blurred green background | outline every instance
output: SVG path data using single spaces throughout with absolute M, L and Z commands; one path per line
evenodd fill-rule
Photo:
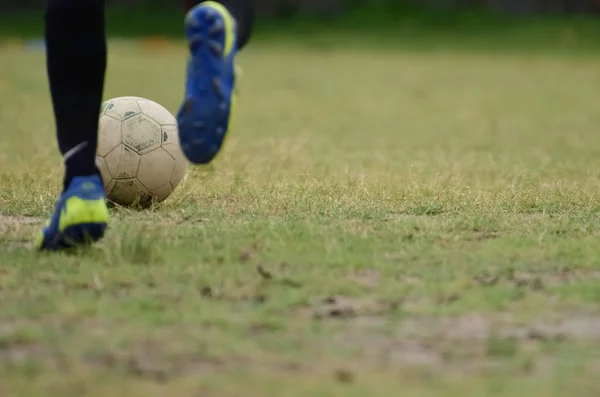
M 453 46 L 463 48 L 483 47 L 487 50 L 498 48 L 529 51 L 541 49 L 548 50 L 597 52 L 600 47 L 600 0 L 255 0 L 259 17 L 254 40 L 296 41 L 323 49 L 341 45 L 345 43 L 407 47 L 422 49 Z M 182 0 L 107 0 L 108 10 L 107 15 L 108 35 L 115 37 L 140 37 L 157 36 L 179 38 L 182 34 Z M 43 30 L 43 0 L 1 0 L 0 5 L 0 40 L 6 42 L 10 38 L 40 38 Z M 342 35 L 351 40 L 339 40 Z
M 337 14 L 358 6 L 382 6 L 393 7 L 401 5 L 418 5 L 425 8 L 436 9 L 471 8 L 489 9 L 493 11 L 513 13 L 568 12 L 598 12 L 600 2 L 596 0 L 255 0 L 259 12 L 264 15 L 279 15 L 292 13 L 298 11 L 321 12 Z M 108 5 L 146 6 L 166 8 L 175 8 L 179 6 L 179 0 L 107 0 Z M 35 9 L 40 7 L 44 0 L 3 0 L 0 4 L 0 10 L 5 11 L 12 10 Z

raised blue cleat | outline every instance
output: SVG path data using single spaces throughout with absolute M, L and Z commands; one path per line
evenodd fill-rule
M 108 210 L 102 182 L 98 175 L 86 177 L 74 177 L 67 190 L 60 196 L 56 205 L 55 212 L 48 223 L 39 234 L 36 243 L 37 249 L 42 250 L 55 251 L 93 243 L 103 237 L 108 223 Z
M 234 104 L 234 86 L 235 82 L 234 61 L 236 46 L 235 21 L 226 8 L 218 3 L 207 1 L 194 7 L 187 13 L 185 21 L 186 36 L 191 54 L 187 67 L 185 97 L 177 116 L 181 149 L 190 162 L 197 164 L 208 164 L 217 154 L 222 146 L 229 127 Z

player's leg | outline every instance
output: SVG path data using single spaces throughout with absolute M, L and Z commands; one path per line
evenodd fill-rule
M 208 163 L 215 157 L 221 148 L 229 128 L 231 115 L 234 107 L 235 59 L 238 50 L 249 40 L 254 19 L 254 8 L 252 0 L 221 0 L 219 1 L 205 1 L 192 7 L 186 15 L 186 34 L 191 54 L 188 64 L 185 97 L 178 114 L 179 134 L 182 149 L 189 161 L 199 164 Z M 188 5 L 194 0 L 187 0 Z
M 59 147 L 65 162 L 65 175 L 63 191 L 57 202 L 54 215 L 38 237 L 37 248 L 47 250 L 55 250 L 79 244 L 95 241 L 103 236 L 108 220 L 108 213 L 101 179 L 95 164 L 99 110 L 101 105 L 106 64 L 106 45 L 104 27 L 104 0 L 47 0 L 45 16 L 45 34 L 47 57 L 47 69 L 54 113 Z

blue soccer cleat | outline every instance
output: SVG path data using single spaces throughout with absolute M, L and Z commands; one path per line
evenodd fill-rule
M 234 104 L 234 86 L 235 82 L 234 61 L 236 46 L 235 21 L 226 8 L 218 3 L 206 0 L 193 8 L 186 14 L 186 36 L 191 54 L 187 67 L 187 75 L 184 100 L 178 113 L 179 138 L 182 150 L 190 162 L 197 164 L 208 164 L 217 154 L 222 146 L 229 127 Z
M 90 244 L 102 238 L 108 223 L 108 210 L 102 182 L 99 176 L 94 175 L 86 177 L 74 177 L 68 188 L 59 198 L 53 215 L 47 225 L 40 233 L 36 242 L 37 249 L 42 250 L 56 251 L 77 246 Z

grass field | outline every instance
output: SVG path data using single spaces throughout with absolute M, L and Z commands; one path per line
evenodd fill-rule
M 42 53 L 9 46 L 0 48 L 0 120 L 3 127 L 0 160 L 0 396 L 126 397 L 191 396 L 215 397 L 488 396 L 534 397 L 597 396 L 600 392 L 600 174 L 599 109 L 600 55 L 526 54 L 438 51 L 370 51 L 363 49 L 314 49 L 259 43 L 240 57 L 244 71 L 236 126 L 214 166 L 189 170 L 189 177 L 165 203 L 148 211 L 115 210 L 105 242 L 77 255 L 39 255 L 30 251 L 30 240 L 54 205 L 62 170 L 55 142 Z M 106 98 L 130 94 L 152 98 L 175 112 L 182 92 L 184 51 L 177 45 L 143 50 L 128 42 L 112 42 Z

